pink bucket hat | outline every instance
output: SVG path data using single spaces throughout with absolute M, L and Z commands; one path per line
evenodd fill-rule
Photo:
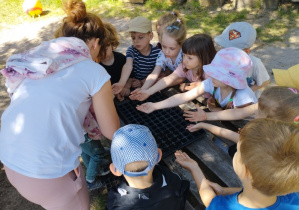
M 248 73 L 252 67 L 252 62 L 249 56 L 244 51 L 237 48 L 229 47 L 231 48 L 226 48 L 218 51 L 211 63 L 203 66 L 203 69 L 206 75 L 206 76 L 214 78 L 222 82 L 227 85 L 232 87 L 236 89 L 244 89 L 248 86 L 246 78 Z

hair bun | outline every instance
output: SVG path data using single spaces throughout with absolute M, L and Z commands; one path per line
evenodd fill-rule
M 73 22 L 79 22 L 83 20 L 86 16 L 87 14 L 85 5 L 83 1 L 81 0 L 67 0 L 63 2 L 63 8 L 67 14 L 68 18 Z

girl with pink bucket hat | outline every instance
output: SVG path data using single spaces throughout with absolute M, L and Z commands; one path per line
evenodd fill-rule
M 187 92 L 175 95 L 162 101 L 154 103 L 148 102 L 136 107 L 138 110 L 146 113 L 150 113 L 156 110 L 177 106 L 192 100 L 207 92 L 213 95 L 208 101 L 208 106 L 211 111 L 217 111 L 229 108 L 237 108 L 246 106 L 258 102 L 252 90 L 248 87 L 246 79 L 247 72 L 252 68 L 252 62 L 249 56 L 243 51 L 239 49 L 231 47 L 220 50 L 216 55 L 211 64 L 205 65 L 203 67 L 204 72 L 209 78 L 205 80 L 198 86 Z

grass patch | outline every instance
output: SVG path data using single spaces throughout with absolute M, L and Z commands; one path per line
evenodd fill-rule
M 212 36 L 220 34 L 230 23 L 238 21 L 246 21 L 248 15 L 253 13 L 257 14 L 262 12 L 257 4 L 255 9 L 238 11 L 231 10 L 225 11 L 211 11 L 201 6 L 197 0 L 189 1 L 182 5 L 178 5 L 172 4 L 165 0 L 164 1 L 156 0 L 147 0 L 144 5 L 132 4 L 126 3 L 116 0 L 84 0 L 88 11 L 98 14 L 103 18 L 123 18 L 130 19 L 137 16 L 143 16 L 155 21 L 162 15 L 169 11 L 175 9 L 181 12 L 186 21 L 189 35 L 197 33 L 206 33 Z M 265 42 L 283 41 L 288 30 L 295 27 L 299 16 L 299 9 L 294 7 L 293 4 L 283 4 L 277 9 L 279 10 L 269 12 L 269 19 L 267 24 L 258 28 L 257 29 L 258 37 Z M 65 14 L 61 7 L 61 0 L 41 0 L 45 14 L 35 19 L 23 12 L 22 5 L 23 1 L 17 0 L 7 0 L 2 3 L 3 8 L 0 12 L 0 17 L 3 23 L 7 25 L 19 24 L 25 22 L 31 22 L 51 17 L 64 16 Z M 5 11 L 14 11 L 9 13 Z
M 43 12 L 40 17 L 34 19 L 24 12 L 22 7 L 23 1 L 17 0 L 5 0 L 1 2 L 2 4 L 2 8 L 0 11 L 0 15 L 1 23 L 3 23 L 7 25 L 11 25 L 18 24 L 25 22 L 32 22 L 38 20 L 44 19 L 48 19 L 50 17 L 60 16 L 64 14 L 64 13 L 61 6 L 61 0 L 41 0 L 43 11 Z
M 289 29 L 292 28 L 296 27 L 296 23 L 298 23 L 299 13 L 299 8 L 295 8 L 293 5 L 289 4 L 285 5 L 281 5 L 278 9 L 277 11 L 273 12 L 269 19 L 268 23 L 265 26 L 257 28 L 257 33 L 259 38 L 264 42 L 271 43 L 271 42 L 280 41 L 284 41 L 286 37 L 285 37 Z
M 107 194 L 108 196 L 107 192 L 105 192 L 100 193 L 100 195 L 92 195 L 91 198 L 91 202 L 90 206 L 91 208 L 89 209 L 94 210 L 105 210 L 105 208 L 107 204 Z

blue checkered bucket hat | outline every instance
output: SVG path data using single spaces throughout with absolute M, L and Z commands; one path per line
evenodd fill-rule
M 133 124 L 129 124 L 117 130 L 114 135 L 112 140 L 111 149 L 111 153 L 112 161 L 116 169 L 123 174 L 131 177 L 142 176 L 147 175 L 150 170 L 155 166 L 159 159 L 159 155 L 158 151 L 157 144 L 151 132 L 146 126 Z M 143 171 L 139 172 L 135 172 L 125 171 L 125 166 L 129 163 L 135 162 L 136 161 L 147 161 L 149 166 Z

